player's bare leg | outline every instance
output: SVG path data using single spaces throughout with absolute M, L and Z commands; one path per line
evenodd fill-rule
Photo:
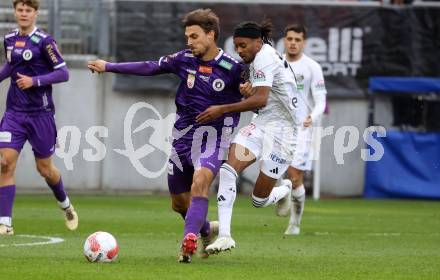
M 36 165 L 37 169 L 40 174 L 46 181 L 49 187 L 51 188 L 60 208 L 62 209 L 65 220 L 66 227 L 70 230 L 76 230 L 78 226 L 78 216 L 64 189 L 62 179 L 59 171 L 54 165 L 51 157 L 42 159 L 40 158 L 36 158 Z
M 16 188 L 15 183 L 15 179 L 14 175 L 19 154 L 16 150 L 8 148 L 2 148 L 0 151 L 1 168 L 0 179 L 0 235 L 13 235 L 12 218 L 12 212 L 15 195 Z
M 297 169 L 293 167 L 289 167 L 287 173 L 289 178 L 293 184 L 292 196 L 291 197 L 292 201 L 291 214 L 288 226 L 285 232 L 286 235 L 297 235 L 300 233 L 300 229 L 301 219 L 303 214 L 305 202 L 305 189 L 303 183 L 303 177 L 304 171 Z

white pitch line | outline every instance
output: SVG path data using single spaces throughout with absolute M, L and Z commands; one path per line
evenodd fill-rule
M 8 247 L 12 246 L 16 247 L 25 246 L 36 246 L 43 245 L 54 244 L 64 242 L 64 239 L 57 237 L 40 236 L 34 235 L 15 235 L 18 237 L 34 238 L 41 239 L 46 239 L 47 241 L 38 242 L 26 243 L 22 243 L 4 244 L 0 244 L 0 247 Z

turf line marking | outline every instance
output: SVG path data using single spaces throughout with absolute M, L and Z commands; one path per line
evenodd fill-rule
M 38 242 L 24 243 L 3 244 L 0 244 L 0 247 L 7 247 L 12 246 L 16 247 L 25 246 L 36 246 L 43 245 L 54 244 L 64 242 L 64 239 L 57 237 L 40 236 L 36 235 L 15 235 L 18 237 L 34 238 L 39 239 L 46 239 L 47 241 Z

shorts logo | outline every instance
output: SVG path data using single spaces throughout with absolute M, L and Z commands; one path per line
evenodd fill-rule
M 28 49 L 24 51 L 22 55 L 23 59 L 27 61 L 31 60 L 33 56 L 33 54 L 31 50 L 29 49 Z
M 0 132 L 0 142 L 5 143 L 9 143 L 11 142 L 11 138 L 12 138 L 11 132 Z
M 215 79 L 213 82 L 212 86 L 214 90 L 218 92 L 222 91 L 225 87 L 225 82 L 223 80 L 219 79 Z
M 195 75 L 191 74 L 188 74 L 187 81 L 187 86 L 190 90 L 191 89 L 194 87 L 195 81 Z
M 288 162 L 287 161 L 272 153 L 269 156 L 271 160 L 280 164 L 284 164 Z
M 278 174 L 279 170 L 278 171 L 278 167 L 275 168 L 269 171 L 272 173 L 277 174 Z
M 170 162 L 168 162 L 168 174 L 170 175 L 174 175 L 174 165 Z

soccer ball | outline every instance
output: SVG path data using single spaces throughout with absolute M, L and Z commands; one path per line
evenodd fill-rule
M 109 233 L 100 231 L 94 233 L 87 237 L 84 246 L 84 254 L 86 258 L 89 262 L 100 262 L 98 263 L 106 262 L 110 262 L 115 261 L 118 255 L 119 249 L 116 239 Z

